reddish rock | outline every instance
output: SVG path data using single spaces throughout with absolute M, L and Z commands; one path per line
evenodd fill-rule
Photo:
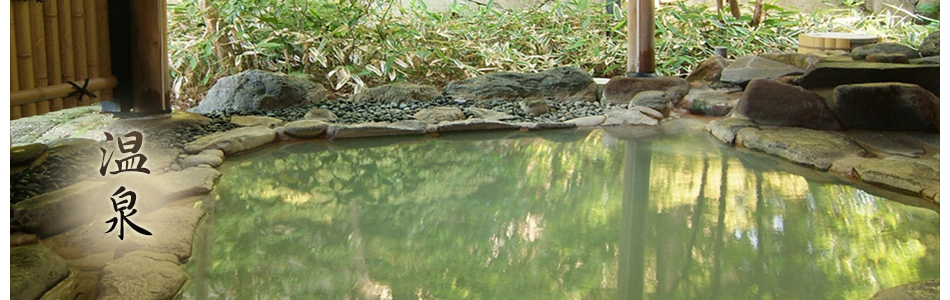
M 685 79 L 689 82 L 700 82 L 712 86 L 717 86 L 721 84 L 721 72 L 732 62 L 720 56 L 715 55 L 709 57 L 701 62 L 699 64 Z
M 748 118 L 761 126 L 783 126 L 800 127 L 821 130 L 841 130 L 839 123 L 819 95 L 799 87 L 765 79 L 757 79 L 751 81 L 736 106 L 736 112 Z
M 614 104 L 626 104 L 632 100 L 638 93 L 645 91 L 666 91 L 670 96 L 671 101 L 675 106 L 689 92 L 689 83 L 684 79 L 677 77 L 664 77 L 650 78 L 628 77 L 612 77 L 603 88 L 603 102 Z

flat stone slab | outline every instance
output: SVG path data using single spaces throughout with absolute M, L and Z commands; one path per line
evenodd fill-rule
M 395 136 L 406 135 L 419 135 L 426 134 L 425 122 L 416 120 L 412 121 L 405 121 L 393 123 L 384 122 L 374 123 L 366 123 L 351 125 L 330 125 L 327 132 L 333 139 L 339 139 L 373 137 Z
M 901 137 L 901 133 L 864 131 L 852 131 L 840 133 L 846 136 L 857 142 L 866 149 L 893 155 L 900 155 L 910 157 L 917 157 L 926 154 L 926 150 L 913 142 Z
M 50 249 L 57 254 L 65 259 L 70 260 L 78 259 L 99 253 L 112 251 L 119 245 L 120 241 L 117 236 L 117 231 L 106 233 L 111 224 L 104 222 L 110 218 L 102 218 L 101 221 L 94 221 L 68 232 L 41 240 L 40 244 Z M 138 213 L 129 219 L 137 224 Z
M 574 124 L 575 127 L 592 127 L 601 125 L 606 119 L 606 116 L 600 115 L 594 116 L 581 117 L 569 120 L 564 123 L 569 123 Z
M 90 299 L 96 292 L 100 274 L 99 270 L 93 271 L 74 271 L 65 279 L 44 294 L 41 300 L 50 299 Z
M 15 247 L 10 250 L 10 276 L 11 299 L 38 299 L 46 292 L 68 276 L 70 272 L 64 259 L 44 247 L 37 245 L 32 245 L 28 246 Z
M 23 228 L 41 237 L 48 237 L 68 230 L 89 222 L 98 214 L 112 212 L 109 197 L 113 191 L 105 191 L 105 182 L 82 181 L 65 188 L 31 198 L 13 205 L 13 216 Z
M 866 156 L 867 152 L 856 143 L 848 138 L 835 134 L 827 132 L 801 128 L 764 128 L 760 129 L 746 128 L 739 130 L 736 136 L 736 144 L 784 158 L 795 163 L 807 166 L 824 171 L 828 170 L 834 161 L 851 156 Z
M 296 138 L 308 139 L 317 138 L 324 136 L 329 128 L 330 124 L 320 120 L 299 120 L 288 123 L 284 126 L 284 133 L 289 136 Z
M 188 277 L 179 265 L 175 262 L 176 258 L 172 255 L 141 251 L 136 251 L 109 263 L 103 268 L 98 286 L 98 299 L 102 300 L 107 299 L 111 300 L 116 299 L 164 300 L 174 298 Z
M 441 107 L 432 107 L 423 109 L 412 116 L 416 119 L 424 121 L 431 124 L 436 124 L 442 122 L 446 122 L 462 120 L 466 118 L 461 109 L 457 107 L 449 107 L 443 106 Z
M 801 68 L 758 56 L 754 55 L 748 55 L 737 59 L 722 71 L 721 80 L 723 82 L 743 84 L 755 79 L 762 78 L 776 78 L 787 75 L 796 74 L 801 74 L 806 71 Z
M 744 128 L 758 128 L 758 125 L 754 122 L 750 120 L 741 118 L 727 118 L 725 119 L 720 119 L 709 122 L 705 127 L 706 131 L 710 132 L 715 137 L 721 141 L 730 145 L 734 144 L 737 132 Z
M 940 279 L 929 279 L 921 281 L 910 283 L 882 290 L 875 294 L 870 300 L 936 300 L 940 299 Z
M 234 129 L 224 132 L 213 133 L 199 138 L 185 145 L 184 149 L 186 153 L 193 154 L 209 149 L 219 149 L 228 154 L 232 154 L 252 149 L 274 142 L 277 139 L 276 130 L 260 126 L 254 127 L 245 127 Z
M 222 175 L 220 172 L 212 168 L 206 167 L 190 167 L 177 172 L 171 172 L 156 176 L 133 181 L 127 185 L 131 187 L 142 188 L 144 193 L 148 187 L 157 191 L 153 194 L 149 195 L 142 194 L 140 197 L 146 197 L 151 196 L 152 198 L 145 198 L 154 203 L 165 203 L 181 199 L 192 196 L 208 194 L 213 189 L 215 180 Z M 146 182 L 150 183 L 147 187 L 141 186 Z
M 231 116 L 231 123 L 244 127 L 263 126 L 269 128 L 274 128 L 278 127 L 283 124 L 285 124 L 283 120 L 271 117 L 263 116 Z
M 190 259 L 194 234 L 200 220 L 205 214 L 204 210 L 186 207 L 169 207 L 159 209 L 134 221 L 137 225 L 151 232 L 151 236 L 142 235 L 126 227 L 125 237 L 115 251 L 115 257 L 122 257 L 131 252 L 139 250 L 143 250 L 157 253 L 170 254 L 176 257 L 176 262 L 182 263 Z
M 605 114 L 606 118 L 602 125 L 605 126 L 616 126 L 620 125 L 635 126 L 639 125 L 652 126 L 656 126 L 659 122 L 653 117 L 644 113 L 640 110 L 630 109 L 616 109 L 618 110 L 613 110 Z
M 476 119 L 469 119 L 465 120 L 450 122 L 446 122 L 438 124 L 438 130 L 443 133 L 446 132 L 475 131 L 504 130 L 516 130 L 522 127 L 518 125 L 494 120 Z
M 492 110 L 488 109 L 473 107 L 469 107 L 464 110 L 464 112 L 472 115 L 477 118 L 485 119 L 490 120 L 495 120 L 499 121 L 506 120 L 516 119 L 516 117 L 506 113 Z
M 223 163 L 223 159 L 219 156 L 215 155 L 203 154 L 198 154 L 189 156 L 182 160 L 181 165 L 182 168 L 188 168 L 196 166 L 203 164 L 206 164 L 212 167 L 217 167 Z
M 856 62 L 824 61 L 817 64 L 814 69 L 807 72 L 800 80 L 800 86 L 810 90 L 817 89 L 834 88 L 840 85 L 880 82 L 896 82 L 916 84 L 939 96 L 939 65 L 892 64 L 867 62 Z

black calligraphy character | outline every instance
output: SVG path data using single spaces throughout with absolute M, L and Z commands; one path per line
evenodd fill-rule
M 116 159 L 115 161 L 119 170 L 109 173 L 112 174 L 117 174 L 122 172 L 131 171 L 141 172 L 149 175 L 151 171 L 143 167 L 147 159 L 143 154 L 139 153 L 122 159 Z M 124 143 L 121 137 L 118 138 L 119 149 L 121 153 L 137 153 L 142 145 L 143 135 L 139 132 L 133 131 L 125 135 L 125 137 L 132 137 L 133 139 Z M 100 149 L 103 153 L 103 162 L 100 169 L 100 174 L 104 176 L 107 169 L 107 160 L 105 156 L 107 151 L 100 147 Z M 112 140 L 112 135 L 106 132 L 107 142 Z M 111 160 L 112 154 L 107 158 Z M 126 146 L 132 146 L 129 148 Z M 133 169 L 133 163 L 135 166 Z
M 132 229 L 141 234 L 150 236 L 152 233 L 143 228 L 139 227 L 127 219 L 138 211 L 132 208 L 135 203 L 136 195 L 133 191 L 129 190 L 127 192 L 125 186 L 120 186 L 118 190 L 109 198 L 112 201 L 114 210 L 120 214 L 120 217 L 115 217 L 105 222 L 108 223 L 113 223 L 109 230 L 104 233 L 108 233 L 115 229 L 117 222 L 119 225 L 120 231 L 118 236 L 122 241 L 124 238 L 124 224 L 128 223 Z M 128 200 L 117 202 L 115 197 L 120 194 L 119 199 L 128 198 Z M 128 205 L 120 208 L 120 205 L 128 203 Z M 124 212 L 128 210 L 132 211 L 128 214 Z
M 105 177 L 105 173 L 108 167 L 108 161 L 110 161 L 112 157 L 112 153 L 109 154 L 109 158 L 107 160 L 106 155 L 107 151 L 104 148 L 100 147 L 100 151 L 101 150 L 103 154 L 103 158 L 100 169 L 100 174 Z M 103 132 L 106 136 L 106 142 L 112 141 L 113 138 L 112 135 L 107 132 Z

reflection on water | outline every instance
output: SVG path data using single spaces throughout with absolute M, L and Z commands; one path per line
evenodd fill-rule
M 200 233 L 196 254 L 188 268 L 193 277 L 182 299 L 269 299 L 866 299 L 880 289 L 939 275 L 939 217 L 934 211 L 889 201 L 850 186 L 812 174 L 807 178 L 776 169 L 791 169 L 807 175 L 809 171 L 761 155 L 720 148 L 701 134 L 622 141 L 599 130 L 591 132 L 557 131 L 488 140 L 442 138 L 368 147 L 318 142 L 279 146 L 231 160 L 213 198 L 213 211 Z

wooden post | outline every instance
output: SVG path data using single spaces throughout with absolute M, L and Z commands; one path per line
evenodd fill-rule
M 89 77 L 88 66 L 86 63 L 87 55 L 87 40 L 85 24 L 85 8 L 82 0 L 70 0 L 72 10 L 73 44 L 75 71 L 75 81 L 83 80 Z M 86 103 L 74 103 L 74 105 L 81 105 Z M 67 108 L 73 107 L 67 105 Z M 85 102 L 89 100 L 84 100 Z
M 82 0 L 84 5 L 85 15 L 86 41 L 86 46 L 87 54 L 86 58 L 87 70 L 87 77 L 92 78 L 96 78 L 100 77 L 99 54 L 99 32 L 97 26 L 98 21 L 97 19 L 98 13 L 97 13 L 95 0 Z M 101 92 L 94 92 L 97 96 L 97 98 L 90 98 L 88 103 L 94 103 L 100 101 Z
M 15 24 L 12 12 L 14 12 L 12 2 L 11 3 L 10 35 L 10 50 L 11 58 L 10 56 L 11 76 L 11 93 L 19 90 L 18 69 L 18 62 L 16 52 L 17 47 L 16 44 Z M 11 106 L 11 121 L 21 117 L 21 111 L 20 106 Z
M 99 55 L 100 73 L 101 77 L 112 76 L 111 66 L 110 37 L 109 25 L 108 0 L 96 0 L 96 9 L 99 13 L 97 20 L 97 28 L 99 33 Z M 112 100 L 112 89 L 107 89 L 100 92 L 100 102 Z
M 170 113 L 170 100 L 167 46 L 166 4 L 165 0 L 136 0 L 131 2 L 131 14 L 130 12 L 132 40 L 132 75 L 134 79 L 132 83 L 132 99 L 133 103 L 132 113 L 139 115 L 162 113 Z
M 34 62 L 34 80 L 35 88 L 44 87 L 48 85 L 47 52 L 47 46 L 45 40 L 45 20 L 43 10 L 43 4 L 35 1 L 26 1 L 29 3 L 31 34 L 31 43 Z M 36 114 L 44 114 L 50 111 L 49 101 L 36 102 Z
M 654 47 L 654 35 L 655 29 L 653 0 L 628 0 L 628 55 L 627 76 L 634 77 L 653 77 L 655 72 Z
M 75 76 L 76 69 L 75 64 L 74 44 L 72 20 L 72 6 L 69 1 L 63 1 L 58 6 L 58 21 L 60 36 L 60 45 L 61 71 L 62 78 L 61 82 L 73 81 L 76 77 Z M 75 107 L 77 96 L 63 98 L 63 108 L 68 108 Z
M 44 21 L 46 30 L 45 35 L 47 51 L 48 81 L 49 85 L 55 85 L 62 82 L 62 70 L 60 50 L 60 34 L 58 20 L 58 1 L 43 1 Z M 63 98 L 57 98 L 50 101 L 50 111 L 57 111 L 63 108 Z
M 18 77 L 20 90 L 27 90 L 35 87 L 33 57 L 31 43 L 31 32 L 29 3 L 24 1 L 13 1 L 13 10 L 11 16 L 14 20 L 15 37 L 16 41 L 17 68 L 19 72 Z M 35 104 L 21 105 L 21 117 L 32 116 L 36 114 L 36 108 Z

